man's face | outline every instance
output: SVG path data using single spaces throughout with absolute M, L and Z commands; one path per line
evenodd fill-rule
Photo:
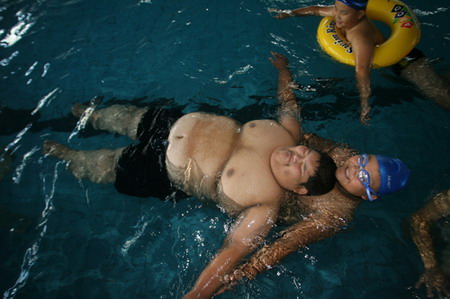
M 360 19 L 364 16 L 364 11 L 361 10 L 359 11 L 348 6 L 339 1 L 336 1 L 334 7 L 333 12 L 333 16 L 336 22 L 336 27 L 340 28 L 341 29 L 346 29 L 351 28 L 358 23 Z
M 307 182 L 310 177 L 314 175 L 318 166 L 320 155 L 316 152 L 305 146 L 298 146 L 294 147 L 286 147 L 278 148 L 271 154 L 270 163 L 273 175 L 282 188 L 302 194 L 306 194 L 308 191 L 299 185 Z
M 349 193 L 355 196 L 360 197 L 367 200 L 366 190 L 362 183 L 359 180 L 358 176 L 360 169 L 358 162 L 359 155 L 350 158 L 340 167 L 336 171 L 336 178 L 339 184 Z M 380 173 L 377 158 L 373 155 L 369 155 L 369 161 L 364 168 L 369 173 L 370 177 L 370 186 L 376 193 L 379 189 L 380 185 Z M 376 198 L 376 195 L 371 197 Z

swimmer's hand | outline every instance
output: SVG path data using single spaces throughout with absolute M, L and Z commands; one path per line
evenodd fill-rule
M 294 16 L 291 10 L 282 10 L 273 8 L 269 8 L 268 11 L 270 13 L 275 13 L 278 15 L 273 16 L 274 18 L 279 19 L 290 18 L 288 17 Z
M 246 275 L 244 271 L 241 270 L 242 266 L 230 273 L 223 276 L 221 280 L 221 282 L 225 285 L 214 295 L 219 295 L 227 291 L 232 289 L 237 283 L 246 277 Z
M 361 109 L 360 118 L 360 122 L 365 125 L 368 125 L 368 121 L 370 120 L 369 113 L 371 109 L 368 105 L 367 107 L 362 107 Z
M 283 55 L 276 52 L 271 51 L 273 58 L 271 56 L 269 59 L 273 66 L 279 70 L 283 70 L 287 68 L 289 63 L 288 59 Z
M 415 286 L 418 290 L 422 284 L 425 284 L 427 291 L 427 297 L 433 297 L 435 291 L 439 298 L 443 298 L 443 295 L 450 298 L 450 293 L 446 285 L 446 279 L 442 271 L 438 268 L 425 269 L 424 274 L 422 274 Z

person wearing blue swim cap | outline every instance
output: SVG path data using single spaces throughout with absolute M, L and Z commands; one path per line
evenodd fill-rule
M 336 176 L 338 183 L 334 189 L 327 194 L 307 199 L 303 197 L 297 201 L 301 209 L 308 212 L 304 215 L 296 215 L 298 220 L 292 220 L 295 218 L 291 213 L 286 220 L 280 212 L 280 219 L 295 222 L 287 228 L 275 242 L 268 244 L 250 257 L 246 263 L 242 264 L 222 278 L 226 286 L 220 292 L 224 292 L 243 279 L 254 279 L 256 275 L 271 268 L 291 253 L 295 252 L 300 248 L 334 235 L 351 222 L 355 211 L 362 199 L 374 200 L 380 196 L 390 194 L 405 188 L 410 176 L 410 170 L 401 160 L 380 155 L 371 155 L 367 154 L 355 155 L 353 150 L 344 146 L 337 146 L 333 141 L 324 139 L 313 134 L 305 134 L 309 146 L 313 146 L 322 150 L 332 156 L 338 166 Z
M 380 155 L 371 155 L 365 154 L 355 155 L 353 150 L 344 146 L 338 146 L 333 141 L 324 139 L 313 134 L 305 134 L 309 146 L 313 145 L 332 156 L 338 166 L 336 176 L 338 183 L 334 189 L 327 194 L 307 199 L 303 197 L 298 200 L 299 209 L 307 211 L 304 215 L 298 215 L 294 223 L 280 234 L 281 236 L 272 243 L 266 245 L 260 250 L 251 256 L 246 263 L 240 265 L 222 278 L 226 286 L 219 293 L 225 292 L 242 279 L 254 279 L 260 273 L 272 268 L 291 253 L 314 242 L 319 241 L 334 235 L 351 222 L 355 211 L 362 199 L 374 200 L 380 196 L 390 194 L 405 188 L 410 176 L 410 170 L 401 160 Z M 292 221 L 294 217 L 290 214 L 286 221 Z M 280 219 L 284 220 L 283 213 L 280 213 Z
M 222 277 L 222 281 L 225 285 L 219 292 L 219 294 L 228 290 L 235 284 L 244 278 L 253 279 L 260 273 L 272 268 L 287 256 L 301 248 L 334 235 L 339 232 L 351 222 L 355 211 L 363 199 L 373 200 L 382 195 L 390 194 L 400 190 L 405 187 L 410 176 L 410 170 L 403 162 L 398 159 L 380 155 L 358 154 L 352 149 L 346 146 L 310 133 L 304 132 L 301 126 L 302 144 L 320 151 L 332 157 L 337 167 L 335 175 L 338 182 L 330 192 L 319 196 L 306 197 L 302 196 L 285 198 L 278 217 L 279 222 L 289 225 L 274 242 L 267 244 L 255 253 L 244 263 L 239 265 Z M 293 91 L 293 81 L 292 74 L 288 66 L 288 59 L 281 54 L 273 52 L 272 64 L 279 70 L 278 95 L 283 102 L 296 103 L 287 113 L 292 114 L 302 108 L 295 106 L 299 104 Z
M 341 187 L 350 194 L 371 201 L 382 195 L 391 194 L 404 188 L 410 177 L 410 170 L 401 160 L 380 155 L 374 155 L 362 154 L 351 157 L 341 166 L 336 171 L 336 177 Z

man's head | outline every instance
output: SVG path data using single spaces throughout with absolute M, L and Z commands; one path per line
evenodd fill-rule
M 336 180 L 335 176 L 336 166 L 331 158 L 325 154 L 319 153 L 305 146 L 298 146 L 294 147 L 286 147 L 278 148 L 272 153 L 270 161 L 272 172 L 279 185 L 285 189 L 289 190 L 302 195 L 319 195 L 327 193 L 334 187 Z
M 399 159 L 391 158 L 380 155 L 372 155 L 362 154 L 350 158 L 340 167 L 336 170 L 336 177 L 340 185 L 349 193 L 356 196 L 371 200 L 375 199 L 379 196 L 395 192 L 405 187 L 410 175 L 410 171 L 406 165 Z
M 361 19 L 365 17 L 365 11 L 367 4 L 367 0 L 336 0 L 333 11 L 333 16 L 336 22 L 336 27 L 343 29 L 347 29 L 351 28 L 357 24 Z

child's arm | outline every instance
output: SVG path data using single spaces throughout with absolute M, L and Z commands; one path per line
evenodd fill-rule
M 360 115 L 360 120 L 363 124 L 367 124 L 369 117 L 368 115 L 370 111 L 369 100 L 371 93 L 371 82 L 370 78 L 371 66 L 374 54 L 375 47 L 371 38 L 364 33 L 359 34 L 353 34 L 348 36 L 349 41 L 351 42 L 354 53 L 355 59 L 355 72 L 358 90 L 359 89 L 361 110 Z
M 267 9 L 269 13 L 274 13 L 278 14 L 274 16 L 274 18 L 281 19 L 282 19 L 295 16 L 306 16 L 310 15 L 317 16 L 332 16 L 332 11 L 334 6 L 309 6 L 307 7 L 299 8 L 292 10 L 282 10 L 271 8 Z

